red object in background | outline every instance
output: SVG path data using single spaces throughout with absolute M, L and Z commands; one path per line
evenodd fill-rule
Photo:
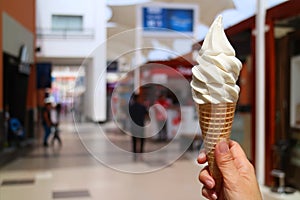
M 172 124 L 175 125 L 179 125 L 180 121 L 181 123 L 181 117 L 179 113 L 178 116 L 177 116 L 172 120 Z
M 166 109 L 170 107 L 170 103 L 165 99 L 159 99 L 155 102 L 157 103 L 164 107 Z
M 145 64 L 144 63 L 144 67 L 151 70 L 151 74 L 165 74 L 169 76 L 167 77 L 178 77 L 179 73 L 180 74 L 188 80 L 191 80 L 192 78 L 192 72 L 191 70 L 192 68 L 196 63 L 187 59 L 183 57 L 179 57 L 174 59 L 166 61 L 151 61 Z

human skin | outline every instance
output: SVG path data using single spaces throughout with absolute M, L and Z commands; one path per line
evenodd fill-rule
M 238 200 L 242 199 L 253 200 L 262 200 L 261 192 L 260 191 L 255 174 L 255 171 L 253 166 L 248 160 L 244 152 L 238 143 L 234 141 L 230 140 L 229 143 L 222 141 L 217 144 L 215 150 L 215 156 L 216 162 L 223 176 L 223 188 L 219 195 L 214 189 L 215 181 L 209 173 L 208 165 L 201 170 L 199 176 L 199 180 L 203 185 L 202 191 L 202 195 L 208 199 L 213 200 L 219 199 L 222 200 Z M 202 164 L 206 163 L 207 159 L 205 152 L 202 151 L 199 155 L 197 159 L 198 163 Z

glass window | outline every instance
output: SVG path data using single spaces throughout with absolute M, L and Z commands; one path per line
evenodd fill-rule
M 61 15 L 52 15 L 52 30 L 64 30 L 81 31 L 83 28 L 83 16 L 62 15 Z

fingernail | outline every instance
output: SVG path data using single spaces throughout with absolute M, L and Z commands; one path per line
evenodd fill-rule
M 213 192 L 212 197 L 213 199 L 216 200 L 218 199 L 217 195 L 214 193 Z
M 220 153 L 224 153 L 223 154 L 228 152 L 229 151 L 229 147 L 226 141 L 221 141 L 219 144 L 219 149 Z
M 197 158 L 197 162 L 200 164 L 204 164 L 203 163 L 206 158 L 204 157 L 206 157 L 205 153 L 201 152 L 200 152 Z
M 197 156 L 201 159 L 205 159 L 206 156 L 204 152 L 200 152 L 199 156 Z

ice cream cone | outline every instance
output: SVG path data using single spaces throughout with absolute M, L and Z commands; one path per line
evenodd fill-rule
M 216 163 L 214 154 L 215 150 L 215 146 L 219 141 L 224 140 L 229 140 L 231 134 L 231 130 L 235 111 L 236 103 L 225 103 L 215 104 L 208 103 L 204 104 L 198 104 L 199 123 L 201 128 L 202 134 L 204 141 L 204 146 L 207 156 L 208 160 L 209 170 L 216 183 L 215 189 L 218 194 L 221 190 L 222 182 L 222 175 Z

